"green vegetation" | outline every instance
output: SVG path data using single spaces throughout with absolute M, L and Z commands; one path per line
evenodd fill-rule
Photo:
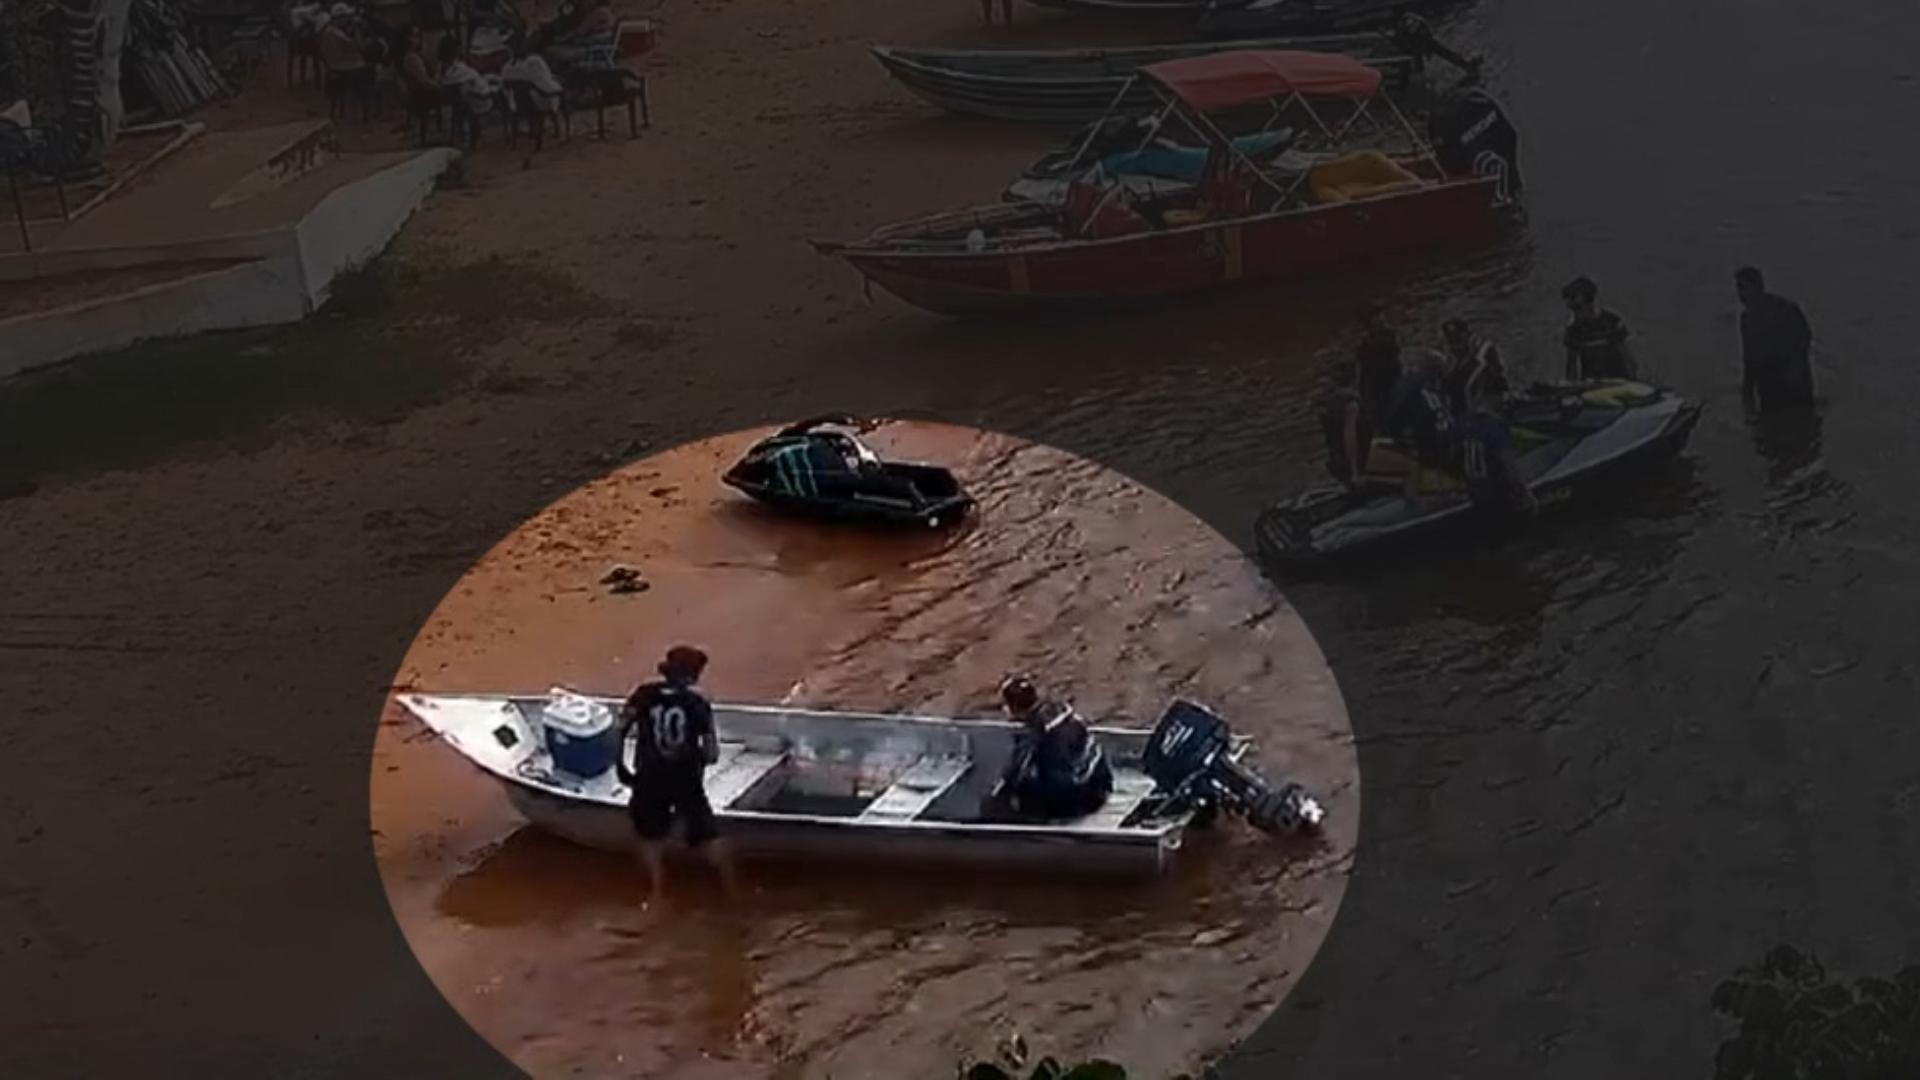
M 1769 952 L 1758 966 L 1742 969 L 1715 989 L 1712 1000 L 1715 1010 L 1740 1022 L 1739 1033 L 1721 1046 L 1716 1059 L 1715 1080 L 1909 1080 L 1920 1075 L 1920 965 L 1909 965 L 1890 978 L 1859 978 L 1850 985 L 1831 979 L 1819 960 L 1782 945 Z
M 1128 1080 L 1128 1074 L 1122 1066 L 1103 1060 L 1094 1060 L 1070 1067 L 1062 1066 L 1054 1058 L 1044 1058 L 1029 1072 L 1020 1075 L 999 1064 L 978 1063 L 963 1067 L 960 1073 L 962 1080 Z
M 41 477 L 137 466 L 198 443 L 247 449 L 266 442 L 276 425 L 295 416 L 386 424 L 447 396 L 477 375 L 475 357 L 525 323 L 573 321 L 598 312 L 594 302 L 566 277 L 498 258 L 457 265 L 387 258 L 336 279 L 328 307 L 303 323 L 282 327 L 161 339 L 27 373 L 0 383 L 0 495 L 25 489 Z
M 1121 1065 L 1101 1059 L 1095 1059 L 1067 1067 L 1052 1057 L 1043 1057 L 1029 1069 L 1027 1048 L 1023 1037 L 1014 1035 L 1001 1045 L 997 1062 L 963 1062 L 958 1071 L 959 1080 L 1129 1080 L 1129 1074 Z M 1183 1074 L 1170 1080 L 1192 1080 Z

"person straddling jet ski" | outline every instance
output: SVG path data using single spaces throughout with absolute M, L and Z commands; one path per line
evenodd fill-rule
M 1512 433 L 1503 411 L 1511 389 L 1504 361 L 1496 345 L 1472 331 L 1465 321 L 1454 317 L 1443 324 L 1442 333 L 1449 365 L 1441 381 L 1454 419 L 1451 464 L 1464 477 L 1475 503 L 1530 515 L 1535 508 L 1534 497 L 1521 478 L 1512 448 Z
M 1530 513 L 1535 500 L 1520 478 L 1512 450 L 1511 433 L 1501 411 L 1510 388 L 1497 346 L 1473 334 L 1463 320 L 1451 319 L 1442 328 L 1445 351 L 1429 350 L 1399 381 L 1381 433 L 1413 450 L 1412 458 L 1374 443 L 1359 390 L 1357 366 L 1344 366 L 1340 373 L 1339 385 L 1322 412 L 1329 453 L 1329 468 L 1338 480 L 1357 490 L 1363 475 L 1397 475 L 1403 478 L 1406 498 L 1417 499 L 1434 471 L 1464 478 L 1470 497 L 1483 505 Z
M 1112 771 L 1097 737 L 1069 705 L 1042 697 L 1030 678 L 1016 674 L 1001 684 L 1002 709 L 1023 727 L 994 798 L 1023 819 L 1056 820 L 1081 817 L 1098 811 L 1112 793 Z

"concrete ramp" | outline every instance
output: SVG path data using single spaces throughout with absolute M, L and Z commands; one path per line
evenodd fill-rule
M 328 123 L 306 122 L 202 137 L 87 215 L 36 239 L 37 251 L 0 253 L 0 290 L 12 283 L 51 298 L 70 293 L 71 301 L 27 313 L 0 307 L 0 377 L 149 338 L 300 321 L 324 304 L 336 276 L 379 255 L 431 192 L 438 178 L 459 154 L 449 148 L 364 154 L 338 154 Z M 87 285 L 115 273 L 139 278 L 139 287 L 106 296 Z

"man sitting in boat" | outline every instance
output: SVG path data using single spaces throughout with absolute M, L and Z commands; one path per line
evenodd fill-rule
M 1004 712 L 1023 727 L 998 793 L 1022 817 L 1040 820 L 1056 820 L 1083 817 L 1100 809 L 1113 790 L 1113 774 L 1097 738 L 1069 705 L 1042 698 L 1031 679 L 1017 675 L 1004 682 L 1001 691 Z
M 676 818 L 684 824 L 686 843 L 704 853 L 719 871 L 729 891 L 734 889 L 733 872 L 718 834 L 715 815 L 705 792 L 705 770 L 718 760 L 718 742 L 710 703 L 695 687 L 709 660 L 701 649 L 679 644 L 670 649 L 657 668 L 662 679 L 641 684 L 625 703 L 617 773 L 630 790 L 629 811 L 639 842 L 641 859 L 649 875 L 653 897 L 659 899 L 665 882 L 662 847 Z

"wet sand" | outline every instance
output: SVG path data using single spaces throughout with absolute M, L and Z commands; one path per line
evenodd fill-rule
M 621 694 L 676 640 L 701 642 L 715 657 L 706 682 L 716 699 L 988 715 L 1000 677 L 1027 669 L 1104 721 L 1147 726 L 1175 693 L 1210 702 L 1259 742 L 1258 765 L 1325 793 L 1332 824 L 1317 851 L 1267 839 L 1238 824 L 1198 837 L 1167 881 L 1120 885 L 856 865 L 749 864 L 750 895 L 730 909 L 700 867 L 677 873 L 667 911 L 642 910 L 643 879 L 629 860 L 574 848 L 522 825 L 495 789 L 390 705 L 373 758 L 372 814 L 381 868 L 400 923 L 431 977 L 474 1028 L 533 1076 L 933 1077 L 1010 1029 L 1064 1058 L 1104 1053 L 1155 1077 L 1212 1060 L 1264 1019 L 1308 965 L 1339 905 L 1360 809 L 1356 764 L 1341 697 L 1309 633 L 1233 547 L 1171 503 L 1098 466 L 1055 450 L 962 428 L 899 422 L 873 434 L 882 454 L 951 462 L 982 501 L 977 518 L 949 533 L 855 531 L 775 516 L 722 487 L 714 478 L 758 433 L 716 438 L 632 464 L 563 498 L 511 535 L 462 579 L 424 628 L 396 682 L 416 690 L 541 692 L 551 684 Z M 650 588 L 614 596 L 595 583 L 613 561 L 639 567 Z

